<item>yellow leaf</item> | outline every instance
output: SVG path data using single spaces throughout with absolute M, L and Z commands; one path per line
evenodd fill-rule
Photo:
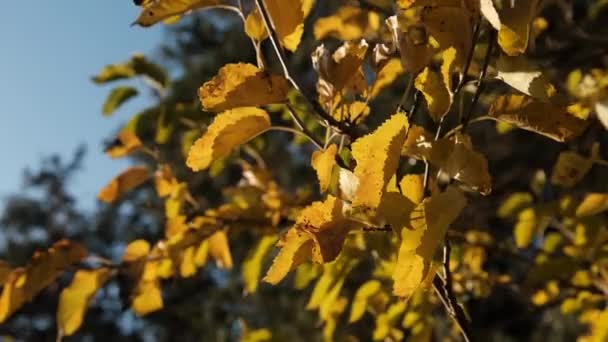
M 501 54 L 497 62 L 498 73 L 497 77 L 512 87 L 523 93 L 545 102 L 550 100 L 556 93 L 555 87 L 547 80 L 539 69 L 533 67 L 523 56 L 511 57 L 505 56 Z
M 304 5 L 301 0 L 286 1 L 282 0 L 263 0 L 264 3 L 281 44 L 288 50 L 292 52 L 296 50 L 300 42 L 304 29 Z
M 161 21 L 185 14 L 191 11 L 207 7 L 211 7 L 219 4 L 219 0 L 156 0 L 152 1 L 144 1 L 142 5 L 142 11 L 134 23 L 143 27 L 147 27 L 155 24 Z
M 335 158 L 337 151 L 337 145 L 332 144 L 323 151 L 317 151 L 313 152 L 311 162 L 312 166 L 315 170 L 317 174 L 319 180 L 320 188 L 321 192 L 325 192 L 329 187 L 332 175 L 333 168 L 336 163 Z
M 512 7 L 508 2 L 499 12 L 499 16 L 501 21 L 501 26 L 498 35 L 498 42 L 504 52 L 511 56 L 522 54 L 527 50 L 531 24 L 536 14 L 538 0 L 515 0 Z
M 399 59 L 395 58 L 391 58 L 389 61 L 384 64 L 378 72 L 375 80 L 371 88 L 370 93 L 370 98 L 374 98 L 384 89 L 393 83 L 404 71 L 403 67 Z
M 396 171 L 399 163 L 400 153 L 406 138 L 406 133 L 409 125 L 406 117 L 404 113 L 395 114 L 372 133 L 358 139 L 352 144 L 352 154 L 357 163 L 354 172 L 359 181 L 359 185 L 356 191 L 353 201 L 353 207 L 362 212 L 370 212 L 370 217 L 379 205 L 387 184 Z
M 447 114 L 452 104 L 451 73 L 456 55 L 456 49 L 450 48 L 442 53 L 443 63 L 441 69 L 441 74 L 437 72 L 432 71 L 427 67 L 415 78 L 415 86 L 424 96 L 427 103 L 429 113 L 432 118 L 437 122 L 445 115 Z
M 69 267 L 74 264 L 83 260 L 87 256 L 87 252 L 80 244 L 66 240 L 61 240 L 46 251 L 35 253 L 30 264 L 23 268 L 19 268 L 13 269 L 6 279 L 0 298 L 0 323 L 5 321 L 17 310 L 24 304 L 32 299 L 41 291 L 48 286 Z
M 305 232 L 295 229 L 289 229 L 285 235 L 283 235 L 277 244 L 281 248 L 263 280 L 271 284 L 275 285 L 283 279 L 290 271 L 294 269 L 303 262 L 310 259 L 312 252 L 312 237 Z
M 334 260 L 338 255 L 342 249 L 346 236 L 350 230 L 358 225 L 354 222 L 350 221 L 344 214 L 344 202 L 330 195 L 322 202 L 318 201 L 303 209 L 298 216 L 295 223 L 294 228 L 309 233 L 313 240 L 312 255 L 312 260 L 317 263 L 326 263 Z
M 271 75 L 251 64 L 243 63 L 236 64 L 227 64 L 220 69 L 217 76 L 206 82 L 203 85 L 199 90 L 199 96 L 205 110 L 217 112 L 239 107 L 258 106 L 275 103 L 281 103 L 287 100 L 288 84 L 284 77 L 277 75 Z
M 400 300 L 395 303 L 391 304 L 386 311 L 379 314 L 376 318 L 375 328 L 373 334 L 373 340 L 378 341 L 382 341 L 386 339 L 389 335 L 393 329 L 393 327 L 397 322 L 400 316 L 402 315 L 406 308 L 406 301 Z M 395 340 L 402 340 L 402 337 Z
M 449 226 L 458 216 L 466 204 L 466 199 L 462 193 L 453 187 L 449 187 L 446 191 L 426 199 L 410 214 L 410 224 L 401 230 L 401 244 L 399 248 L 397 263 L 393 276 L 394 283 L 393 292 L 397 296 L 409 298 L 429 275 L 431 263 L 436 249 L 443 239 Z
M 144 281 L 139 284 L 133 299 L 131 306 L 132 310 L 139 316 L 144 316 L 152 312 L 157 311 L 163 308 L 163 301 L 159 281 Z
M 420 174 L 409 174 L 404 176 L 400 182 L 400 188 L 404 196 L 413 203 L 417 205 L 423 201 L 424 197 L 424 176 Z
M 437 41 L 438 51 L 444 51 L 452 48 L 454 51 L 453 61 L 449 63 L 462 68 L 465 64 L 471 47 L 473 33 L 471 12 L 464 8 L 453 6 L 439 6 L 435 7 L 426 7 L 422 9 L 421 18 L 421 22 L 425 27 L 430 39 Z
M 276 235 L 266 235 L 259 240 L 256 246 L 242 264 L 242 274 L 244 285 L 244 291 L 246 294 L 255 293 L 259 283 L 264 259 L 268 253 L 269 253 L 277 239 Z
M 111 203 L 134 188 L 140 185 L 147 180 L 149 176 L 149 172 L 147 168 L 143 166 L 135 166 L 127 169 L 110 181 L 98 194 L 98 199 L 107 203 Z
M 588 193 L 581 202 L 576 209 L 576 217 L 584 217 L 596 215 L 607 210 L 608 210 L 608 194 L 604 193 Z
M 240 342 L 270 342 L 273 340 L 272 337 L 272 333 L 270 330 L 266 329 L 258 329 L 254 330 L 246 330 L 240 340 Z
M 377 280 L 370 280 L 360 286 L 355 295 L 351 304 L 351 311 L 349 319 L 349 323 L 355 322 L 361 319 L 365 312 L 369 304 L 370 298 L 380 291 L 381 287 L 381 283 Z
M 179 264 L 180 269 L 180 273 L 181 277 L 186 278 L 190 277 L 196 274 L 197 266 L 195 260 L 195 247 L 193 246 L 184 250 L 181 259 L 180 266 Z
M 346 5 L 341 7 L 332 15 L 328 17 L 320 18 L 314 23 L 314 33 L 315 39 L 320 40 L 327 37 L 335 38 L 344 41 L 351 41 L 360 39 L 377 32 L 380 27 L 380 17 L 376 12 L 370 11 L 366 11 L 358 7 Z
M 208 239 L 209 246 L 208 253 L 210 257 L 214 259 L 216 263 L 219 268 L 229 269 L 232 268 L 233 264 L 232 256 L 230 250 L 227 237 L 226 232 L 222 230 L 215 233 Z
M 253 39 L 258 41 L 262 41 L 268 37 L 268 33 L 266 29 L 261 15 L 257 9 L 248 14 L 245 23 L 245 31 L 248 36 Z
M 234 148 L 252 139 L 270 127 L 270 119 L 268 115 L 264 110 L 253 107 L 244 107 L 226 111 L 218 115 L 203 136 L 194 143 L 190 150 L 186 163 L 192 170 L 198 171 L 207 169 L 211 164 L 215 160 L 228 156 Z
M 532 208 L 528 208 L 521 211 L 518 216 L 518 221 L 514 228 L 514 235 L 516 246 L 519 248 L 526 248 L 532 241 L 536 232 L 537 222 L 536 211 Z
M 155 184 L 155 188 L 158 196 L 162 198 L 168 196 L 172 193 L 174 188 L 178 183 L 177 179 L 176 179 L 170 166 L 165 164 L 159 166 L 154 176 Z
M 340 46 L 330 57 L 328 52 L 323 45 L 318 46 L 312 56 L 313 64 L 319 75 L 319 82 L 317 85 L 318 92 L 323 96 L 330 98 L 337 94 L 345 88 L 350 88 L 360 93 L 364 92 L 367 88 L 367 84 L 362 70 L 362 66 L 369 45 L 363 40 L 359 42 L 347 42 Z
M 127 155 L 137 150 L 143 146 L 142 142 L 137 136 L 137 135 L 127 130 L 123 130 L 117 137 L 114 142 L 113 142 L 105 149 L 105 153 L 107 154 L 112 158 L 119 158 Z
M 93 270 L 80 270 L 76 272 L 72 281 L 69 287 L 64 288 L 59 298 L 59 304 L 57 314 L 57 325 L 61 335 L 65 336 L 69 336 L 79 329 L 81 325 L 88 305 L 90 301 L 99 288 L 108 280 L 111 274 L 110 270 L 106 268 L 101 268 Z
M 566 109 L 548 103 L 537 101 L 530 97 L 523 95 L 508 95 L 504 96 L 499 96 L 492 105 L 490 109 L 489 115 L 499 121 L 510 123 L 522 129 L 528 130 L 545 136 L 560 142 L 564 142 L 581 134 L 588 124 L 585 120 L 580 119 L 568 113 Z
M 506 218 L 511 217 L 517 214 L 522 210 L 530 206 L 534 201 L 532 194 L 527 192 L 517 192 L 510 195 L 503 201 L 497 212 L 497 216 L 501 218 Z
M 581 181 L 589 171 L 593 164 L 592 160 L 575 152 L 569 151 L 561 152 L 555 165 L 554 166 L 551 178 L 551 183 L 562 186 L 567 188 L 572 187 Z
M 123 254 L 122 260 L 125 262 L 133 262 L 141 259 L 147 256 L 150 252 L 150 245 L 147 241 L 143 240 L 136 240 L 128 244 Z

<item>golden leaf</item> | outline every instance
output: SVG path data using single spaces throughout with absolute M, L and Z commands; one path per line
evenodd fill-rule
M 242 63 L 224 65 L 215 77 L 203 84 L 199 91 L 199 96 L 205 110 L 217 112 L 239 107 L 258 106 L 275 103 L 281 103 L 287 100 L 288 84 L 283 76 L 275 75 L 271 75 L 251 64 Z
M 270 119 L 268 115 L 264 110 L 253 107 L 244 107 L 226 111 L 218 115 L 203 136 L 194 143 L 190 150 L 186 163 L 192 170 L 197 171 L 203 170 L 208 168 L 214 160 L 228 156 L 232 149 L 248 141 L 261 133 L 270 127 Z
M 352 144 L 352 154 L 357 163 L 354 172 L 359 181 L 359 184 L 353 200 L 353 207 L 358 208 L 363 212 L 374 211 L 379 205 L 387 184 L 396 171 L 399 163 L 400 153 L 406 138 L 406 133 L 409 125 L 406 117 L 404 113 L 395 114 L 372 133 L 358 139 Z
M 143 166 L 135 166 L 127 169 L 110 181 L 98 194 L 98 199 L 107 203 L 113 202 L 123 195 L 140 185 L 147 180 L 149 176 L 149 172 L 147 168 Z
M 268 33 L 264 24 L 262 16 L 256 8 L 255 10 L 248 14 L 246 18 L 245 25 L 245 31 L 248 36 L 253 39 L 257 41 L 262 41 L 268 37 Z
M 585 120 L 580 119 L 568 113 L 566 109 L 548 103 L 537 101 L 530 97 L 523 95 L 505 95 L 497 98 L 490 109 L 489 115 L 500 121 L 512 124 L 522 129 L 528 130 L 555 140 L 560 142 L 564 142 L 581 134 L 588 124 Z
M 584 217 L 596 215 L 607 210 L 608 210 L 608 194 L 604 193 L 588 193 L 581 202 L 576 209 L 576 217 Z
M 145 257 L 149 254 L 151 249 L 150 245 L 147 241 L 143 240 L 136 240 L 128 244 L 123 254 L 122 260 L 125 262 L 133 262 L 141 259 Z
M 281 248 L 263 280 L 264 281 L 274 285 L 281 281 L 290 271 L 294 269 L 302 263 L 311 258 L 312 252 L 312 241 L 311 236 L 304 232 L 297 229 L 289 229 L 285 235 L 284 234 L 276 245 Z
M 370 299 L 380 291 L 381 287 L 381 283 L 377 280 L 370 280 L 365 283 L 361 285 L 355 294 L 351 306 L 351 311 L 349 319 L 349 323 L 355 322 L 361 319 L 365 312 L 369 304 Z
M 131 306 L 132 310 L 139 316 L 144 316 L 152 312 L 157 311 L 163 308 L 163 301 L 159 281 L 143 281 L 138 286 L 133 298 Z
M 259 284 L 264 258 L 268 255 L 277 239 L 277 235 L 267 235 L 262 237 L 243 263 L 242 268 L 242 274 L 244 286 L 244 291 L 246 294 L 255 293 Z
M 538 0 L 516 0 L 513 7 L 507 4 L 499 11 L 499 15 L 501 23 L 500 29 L 498 35 L 498 42 L 504 52 L 511 56 L 518 55 L 524 53 L 527 49 L 530 32 L 531 24 L 535 16 L 537 8 Z
M 62 290 L 59 300 L 59 304 L 57 314 L 57 325 L 61 335 L 65 336 L 69 336 L 79 329 L 81 325 L 89 303 L 99 288 L 101 288 L 111 275 L 110 269 L 105 268 L 101 268 L 93 270 L 80 270 L 76 272 L 70 285 Z
M 30 264 L 23 268 L 19 268 L 13 269 L 6 279 L 0 300 L 0 323 L 5 321 L 17 310 L 24 304 L 32 299 L 41 291 L 52 283 L 65 270 L 72 265 L 82 260 L 87 256 L 87 252 L 80 244 L 66 240 L 61 240 L 53 245 L 48 251 L 40 252 L 35 253 Z
M 214 259 L 216 263 L 219 268 L 228 269 L 232 268 L 233 264 L 232 256 L 230 250 L 227 237 L 226 232 L 222 230 L 215 233 L 209 237 L 208 242 L 208 253 L 210 257 Z
M 384 89 L 390 85 L 404 72 L 403 67 L 399 59 L 395 58 L 392 58 L 381 67 L 377 74 L 370 91 L 370 98 L 374 98 Z
M 432 71 L 427 67 L 415 78 L 415 87 L 424 95 L 430 116 L 437 122 L 448 113 L 452 104 L 451 73 L 453 69 L 453 65 L 456 55 L 456 50 L 452 47 L 442 53 L 443 59 L 443 63 L 441 69 L 441 74 L 437 72 Z
M 363 10 L 358 7 L 347 5 L 341 7 L 332 15 L 328 17 L 320 18 L 314 23 L 314 33 L 315 39 L 320 40 L 327 37 L 335 38 L 344 41 L 358 40 L 372 34 L 376 34 L 380 27 L 380 17 L 376 12 Z
M 158 168 L 154 175 L 155 187 L 158 196 L 162 198 L 171 195 L 178 183 L 177 179 L 176 179 L 170 166 L 165 164 L 161 164 Z
M 532 208 L 526 208 L 521 211 L 518 216 L 518 220 L 514 228 L 514 235 L 516 246 L 519 248 L 526 248 L 532 241 L 536 232 L 537 224 L 537 218 L 536 211 Z
M 360 93 L 364 92 L 367 88 L 367 84 L 362 69 L 362 65 L 369 45 L 363 40 L 357 43 L 355 42 L 347 42 L 340 46 L 329 58 L 329 52 L 325 49 L 324 45 L 320 45 L 314 52 L 312 57 L 314 66 L 319 75 L 319 83 L 316 88 L 328 87 L 332 88 L 328 95 L 326 91 L 318 91 L 322 96 L 332 96 L 347 87 Z
M 549 101 L 556 93 L 555 87 L 546 79 L 541 71 L 533 67 L 523 56 L 511 57 L 501 55 L 497 62 L 498 73 L 497 77 L 515 89 L 523 93 L 545 102 Z
M 394 284 L 393 289 L 394 295 L 409 298 L 429 275 L 431 262 L 437 247 L 443 239 L 448 227 L 458 216 L 466 204 L 466 199 L 462 193 L 453 187 L 449 187 L 446 191 L 426 199 L 411 213 L 409 226 L 404 227 L 401 231 L 401 244 L 399 248 L 397 264 L 393 276 Z
M 304 5 L 301 0 L 286 1 L 282 0 L 263 0 L 264 3 L 281 44 L 289 51 L 295 51 L 300 43 L 304 28 Z
M 313 152 L 311 162 L 312 166 L 315 170 L 317 174 L 319 180 L 320 188 L 321 192 L 325 192 L 329 187 L 332 175 L 333 168 L 336 163 L 335 158 L 337 151 L 337 145 L 332 144 L 323 151 L 317 151 Z
M 105 149 L 105 153 L 109 155 L 112 158 L 119 158 L 127 155 L 137 150 L 144 145 L 143 144 L 137 135 L 127 130 L 120 132 L 113 143 Z
M 142 5 L 142 11 L 134 23 L 143 27 L 147 27 L 167 19 L 172 19 L 176 16 L 180 16 L 194 10 L 214 6 L 219 4 L 219 0 L 156 0 L 152 1 L 144 1 Z

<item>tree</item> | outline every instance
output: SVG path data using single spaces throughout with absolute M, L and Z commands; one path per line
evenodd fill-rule
M 180 326 L 190 339 L 282 340 L 315 336 L 328 340 L 430 340 L 436 338 L 475 340 L 533 340 L 548 337 L 600 341 L 608 339 L 608 291 L 605 160 L 607 102 L 606 61 L 600 58 L 608 43 L 601 35 L 606 14 L 604 1 L 443 1 L 423 0 L 318 2 L 297 0 L 205 1 L 141 1 L 142 13 L 135 23 L 145 26 L 174 21 L 194 10 L 203 16 L 188 17 L 175 31 L 176 42 L 165 50 L 168 60 L 176 61 L 185 76 L 174 81 L 164 69 L 141 55 L 104 68 L 93 80 L 99 84 L 142 78 L 155 96 L 154 105 L 134 116 L 105 151 L 112 158 L 131 156 L 138 163 L 114 178 L 97 196 L 116 210 L 125 204 L 150 230 L 134 231 L 120 257 L 110 255 L 83 236 L 59 241 L 21 268 L 5 267 L 0 320 L 5 320 L 59 277 L 74 273 L 72 283 L 58 295 L 58 335 L 70 336 L 80 328 L 91 297 L 108 283 L 116 282 L 132 311 L 170 330 Z M 113 88 L 103 109 L 107 116 L 140 90 L 123 85 Z M 190 322 L 182 315 L 175 326 L 163 322 L 163 312 L 201 300 Z M 322 331 L 313 330 L 310 315 L 300 314 L 305 308 L 318 313 Z M 220 312 L 214 304 L 225 305 L 228 318 L 207 316 Z M 198 327 L 223 327 L 216 335 Z M 202 285 L 201 272 L 212 275 Z

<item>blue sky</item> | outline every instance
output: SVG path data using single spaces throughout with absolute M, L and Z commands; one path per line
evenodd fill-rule
M 126 161 L 111 160 L 102 154 L 102 141 L 107 138 L 136 111 L 146 105 L 146 98 L 141 96 L 129 103 L 110 118 L 101 116 L 101 106 L 110 88 L 95 86 L 89 78 L 106 64 L 127 60 L 134 52 L 152 53 L 161 41 L 163 29 L 160 25 L 147 29 L 129 26 L 137 15 L 138 9 L 131 0 L 49 0 L 43 1 L 11 1 L 4 4 L 0 24 L 0 166 L 0 199 L 20 189 L 22 169 L 27 166 L 36 167 L 42 157 L 57 153 L 66 158 L 70 157 L 77 145 L 83 143 L 88 147 L 85 168 L 70 185 L 70 189 L 77 195 L 84 207 L 92 207 L 97 191 L 114 175 L 127 165 Z

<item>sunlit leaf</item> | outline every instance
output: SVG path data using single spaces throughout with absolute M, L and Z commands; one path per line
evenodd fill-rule
M 497 62 L 498 73 L 497 77 L 512 87 L 523 93 L 533 97 L 542 101 L 548 101 L 555 95 L 556 91 L 555 87 L 546 79 L 541 71 L 535 68 L 522 56 L 512 57 L 501 55 Z
M 327 37 L 335 38 L 344 41 L 350 41 L 364 38 L 371 34 L 375 34 L 380 26 L 380 17 L 377 13 L 370 11 L 366 11 L 358 7 L 346 5 L 339 8 L 333 15 L 318 19 L 314 25 L 314 33 L 315 39 L 320 40 Z
M 588 193 L 581 202 L 576 209 L 576 217 L 583 217 L 596 215 L 607 210 L 608 210 L 608 194 L 604 193 Z
M 337 151 L 337 145 L 332 144 L 323 151 L 317 151 L 313 152 L 311 162 L 312 166 L 315 170 L 317 174 L 319 180 L 320 188 L 321 192 L 325 192 L 329 187 L 332 175 L 332 171 L 336 163 L 335 158 Z
M 207 169 L 211 164 L 215 160 L 228 156 L 233 149 L 246 142 L 263 132 L 270 127 L 270 119 L 268 114 L 264 110 L 253 107 L 244 107 L 223 112 L 217 116 L 202 137 L 197 140 L 191 148 L 186 163 L 192 170 L 198 171 Z
M 266 235 L 261 238 L 254 249 L 250 253 L 250 254 L 243 263 L 242 270 L 242 274 L 244 285 L 244 289 L 245 293 L 255 293 L 257 289 L 261 276 L 264 259 L 271 250 L 277 239 L 276 235 Z
M 140 149 L 143 145 L 141 141 L 136 134 L 126 130 L 120 132 L 116 138 L 105 150 L 106 154 L 113 158 L 118 158 L 123 157 L 132 153 Z
M 263 0 L 264 3 L 268 12 L 281 44 L 289 51 L 295 51 L 300 43 L 301 38 L 304 30 L 304 5 L 301 0 L 296 0 L 288 2 L 283 0 Z
M 235 64 L 227 64 L 220 69 L 217 76 L 204 84 L 199 90 L 199 96 L 204 108 L 209 111 L 222 111 L 238 107 L 255 106 L 284 102 L 287 98 L 288 86 L 287 82 L 283 76 L 269 74 L 259 69 L 252 64 L 240 63 Z
M 370 280 L 359 287 L 353 299 L 351 306 L 351 311 L 349 319 L 349 323 L 355 322 L 361 319 L 364 314 L 366 309 L 369 304 L 370 298 L 380 291 L 381 287 L 381 283 L 376 280 Z
M 138 316 L 144 316 L 148 314 L 159 310 L 163 308 L 163 301 L 159 281 L 145 281 L 140 283 L 133 297 L 131 308 Z
M 281 281 L 288 273 L 302 263 L 310 259 L 312 252 L 313 245 L 311 236 L 305 232 L 295 229 L 289 229 L 286 234 L 282 236 L 277 245 L 280 249 L 271 266 L 263 279 L 264 281 L 274 285 Z
M 104 202 L 110 203 L 113 202 L 120 197 L 140 185 L 148 179 L 150 174 L 148 169 L 143 166 L 135 166 L 127 169 L 110 181 L 98 194 L 98 199 Z
M 397 264 L 393 277 L 394 282 L 393 291 L 395 295 L 406 298 L 411 296 L 429 274 L 431 262 L 436 248 L 440 244 L 450 225 L 458 216 L 467 203 L 463 193 L 450 186 L 445 192 L 430 197 L 424 200 L 410 215 L 410 226 L 401 229 L 401 243 L 399 250 Z
M 491 107 L 489 115 L 500 121 L 506 122 L 514 125 L 522 129 L 528 130 L 545 136 L 558 141 L 563 142 L 580 135 L 587 126 L 587 122 L 568 113 L 566 109 L 544 102 L 537 101 L 530 97 L 523 95 L 508 95 L 498 97 Z
M 57 321 L 58 329 L 62 335 L 69 336 L 79 329 L 81 325 L 88 306 L 91 300 L 99 288 L 101 288 L 111 275 L 111 271 L 105 267 L 93 270 L 80 270 L 76 272 L 70 285 L 62 290 L 59 300 L 59 304 L 57 312 Z
M 142 11 L 134 23 L 141 26 L 146 27 L 156 24 L 160 21 L 184 14 L 190 11 L 220 4 L 218 0 L 156 0 L 152 1 L 144 1 Z

